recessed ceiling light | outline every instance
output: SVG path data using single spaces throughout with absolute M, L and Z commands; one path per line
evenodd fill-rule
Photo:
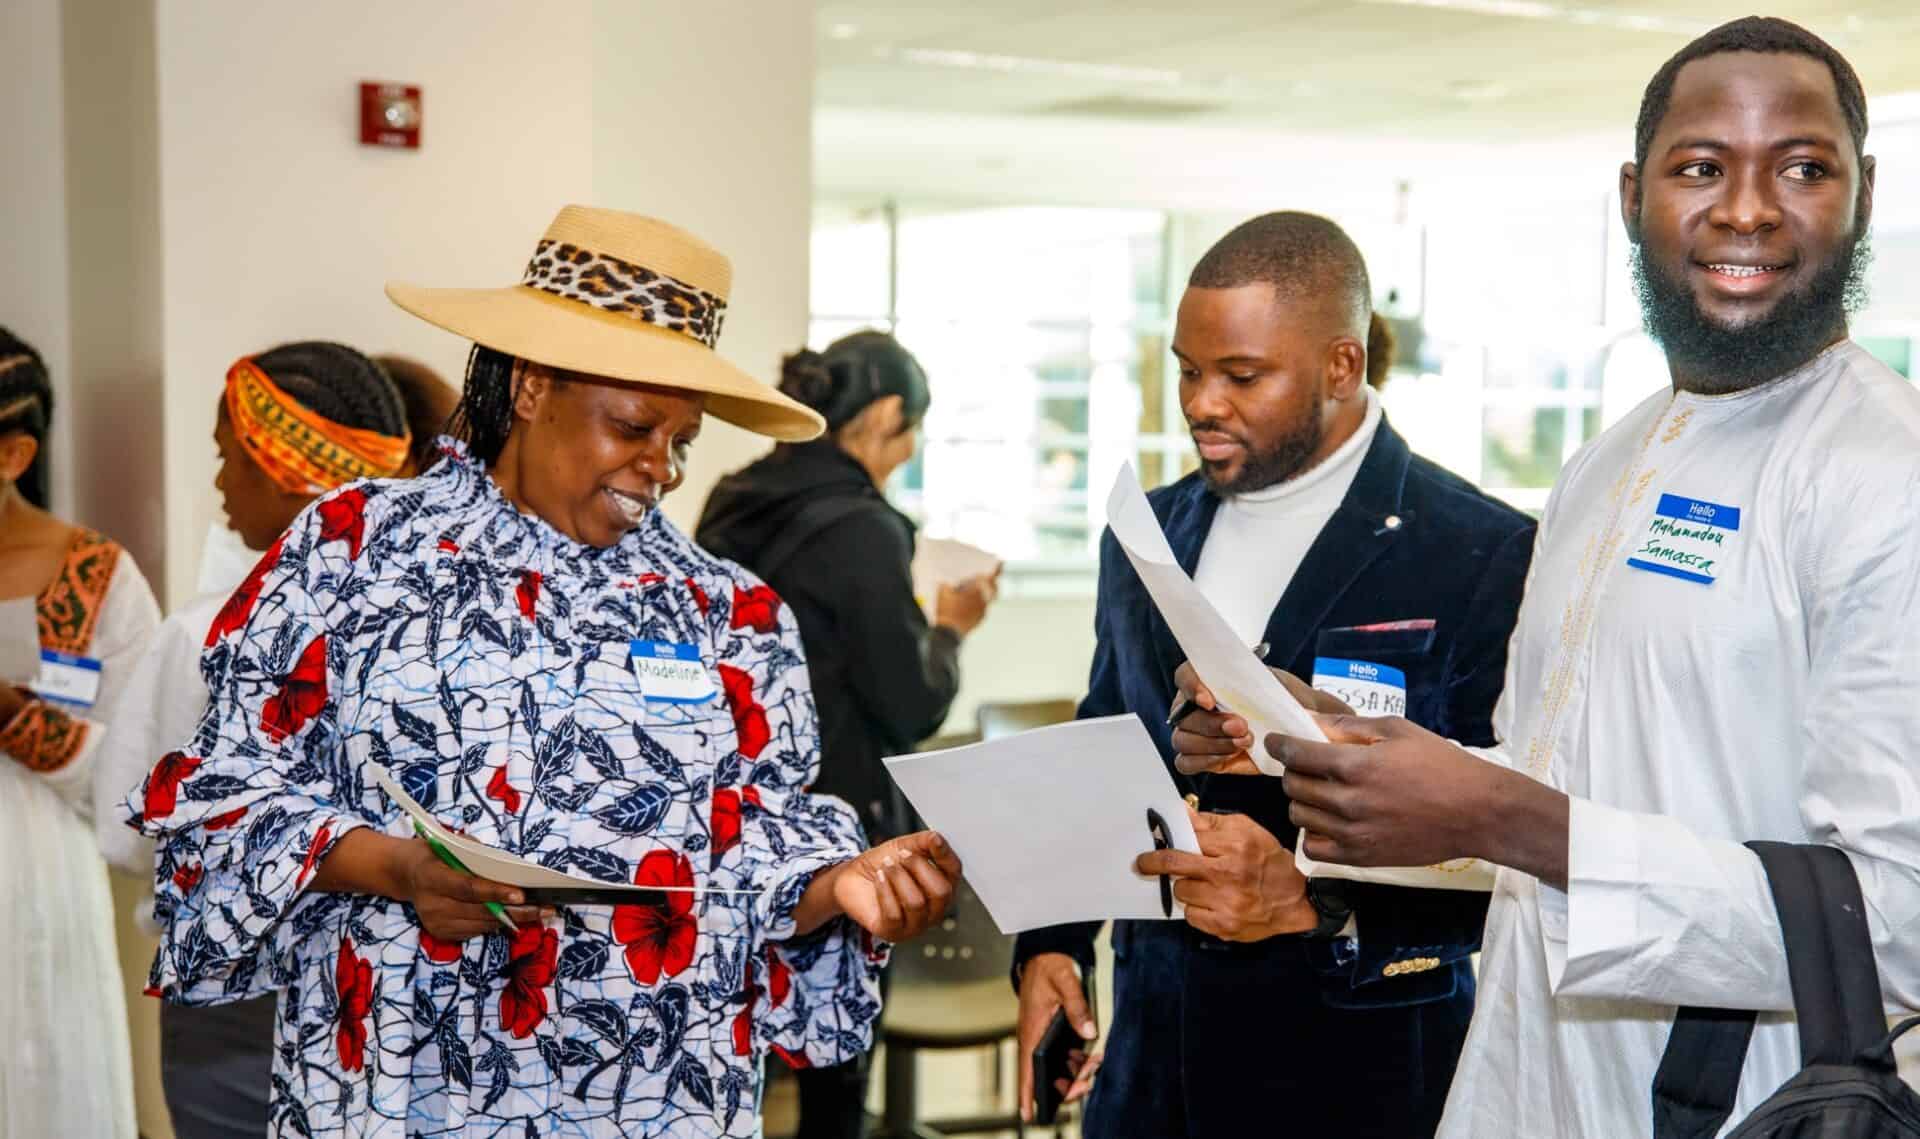
M 1619 11 L 1614 9 L 1581 6 L 1535 0 L 1362 0 L 1369 4 L 1449 10 L 1473 14 L 1572 24 L 1578 26 L 1602 26 L 1624 30 L 1678 34 L 1695 36 L 1709 29 L 1712 24 L 1703 21 Z
M 1497 81 L 1481 80 L 1457 80 L 1448 84 L 1447 91 L 1452 98 L 1468 102 L 1486 102 L 1504 98 L 1509 92 L 1507 86 Z
M 836 23 L 829 29 L 829 34 L 832 39 L 842 41 L 852 39 L 858 36 L 859 30 L 857 25 L 850 23 Z
M 1092 80 L 1165 85 L 1179 85 L 1183 75 L 1176 70 L 1017 56 L 959 50 L 911 48 L 898 52 L 900 57 L 911 63 L 926 66 L 1023 74 L 1035 74 Z

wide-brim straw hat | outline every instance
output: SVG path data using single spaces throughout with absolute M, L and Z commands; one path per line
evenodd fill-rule
M 389 281 L 385 293 L 405 311 L 488 348 L 554 368 L 616 380 L 707 393 L 707 411 L 722 420 L 783 442 L 816 438 L 826 427 L 821 416 L 730 363 L 715 350 L 733 276 L 728 258 L 680 228 L 641 214 L 571 205 L 560 211 L 538 244 L 520 284 L 499 288 L 430 288 Z

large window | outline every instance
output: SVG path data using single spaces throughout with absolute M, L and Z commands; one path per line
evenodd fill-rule
M 1027 208 L 898 210 L 882 208 L 824 213 L 814 231 L 812 342 L 817 348 L 850 331 L 870 327 L 891 329 L 927 368 L 935 390 L 921 452 L 888 489 L 895 502 L 933 533 L 975 543 L 1005 557 L 1029 587 L 1049 577 L 1083 579 L 1094 555 L 1107 485 L 1121 461 L 1133 461 L 1150 486 L 1178 477 L 1190 453 L 1167 366 L 1167 219 L 1152 211 Z

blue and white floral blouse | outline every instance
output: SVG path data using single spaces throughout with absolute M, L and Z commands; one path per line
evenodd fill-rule
M 813 873 L 863 849 L 856 817 L 841 801 L 805 793 L 818 762 L 815 712 L 794 619 L 772 592 L 738 567 L 702 552 L 657 511 L 613 548 L 579 545 L 508 503 L 482 467 L 451 443 L 448 459 L 423 478 L 343 487 L 306 510 L 213 621 L 202 662 L 212 701 L 192 740 L 160 761 L 126 806 L 132 823 L 157 840 L 157 912 L 166 927 L 150 991 L 190 1005 L 280 993 L 272 1116 L 277 1136 L 746 1136 L 758 1134 L 758 1072 L 769 1048 L 798 1066 L 835 1064 L 868 1048 L 879 1010 L 876 979 L 886 951 L 844 918 L 799 939 L 789 916 Z M 659 904 L 573 907 L 543 927 L 446 944 L 423 933 L 410 905 L 380 897 L 306 892 L 317 863 L 343 834 L 364 825 L 403 835 L 402 816 L 369 778 L 368 764 L 383 766 L 440 819 L 482 841 L 552 866 L 611 881 L 766 892 L 762 895 L 667 893 Z M 695 646 L 713 684 L 713 700 L 683 705 L 643 700 L 629 656 L 633 639 Z

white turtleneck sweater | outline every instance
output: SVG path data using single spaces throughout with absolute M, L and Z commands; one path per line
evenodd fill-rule
M 1227 497 L 1221 503 L 1203 547 L 1195 575 L 1196 586 L 1248 646 L 1260 642 L 1273 612 L 1310 547 L 1348 492 L 1382 419 L 1381 403 L 1371 389 L 1364 389 L 1367 405 L 1363 421 L 1354 434 L 1322 462 L 1289 479 L 1260 490 Z

